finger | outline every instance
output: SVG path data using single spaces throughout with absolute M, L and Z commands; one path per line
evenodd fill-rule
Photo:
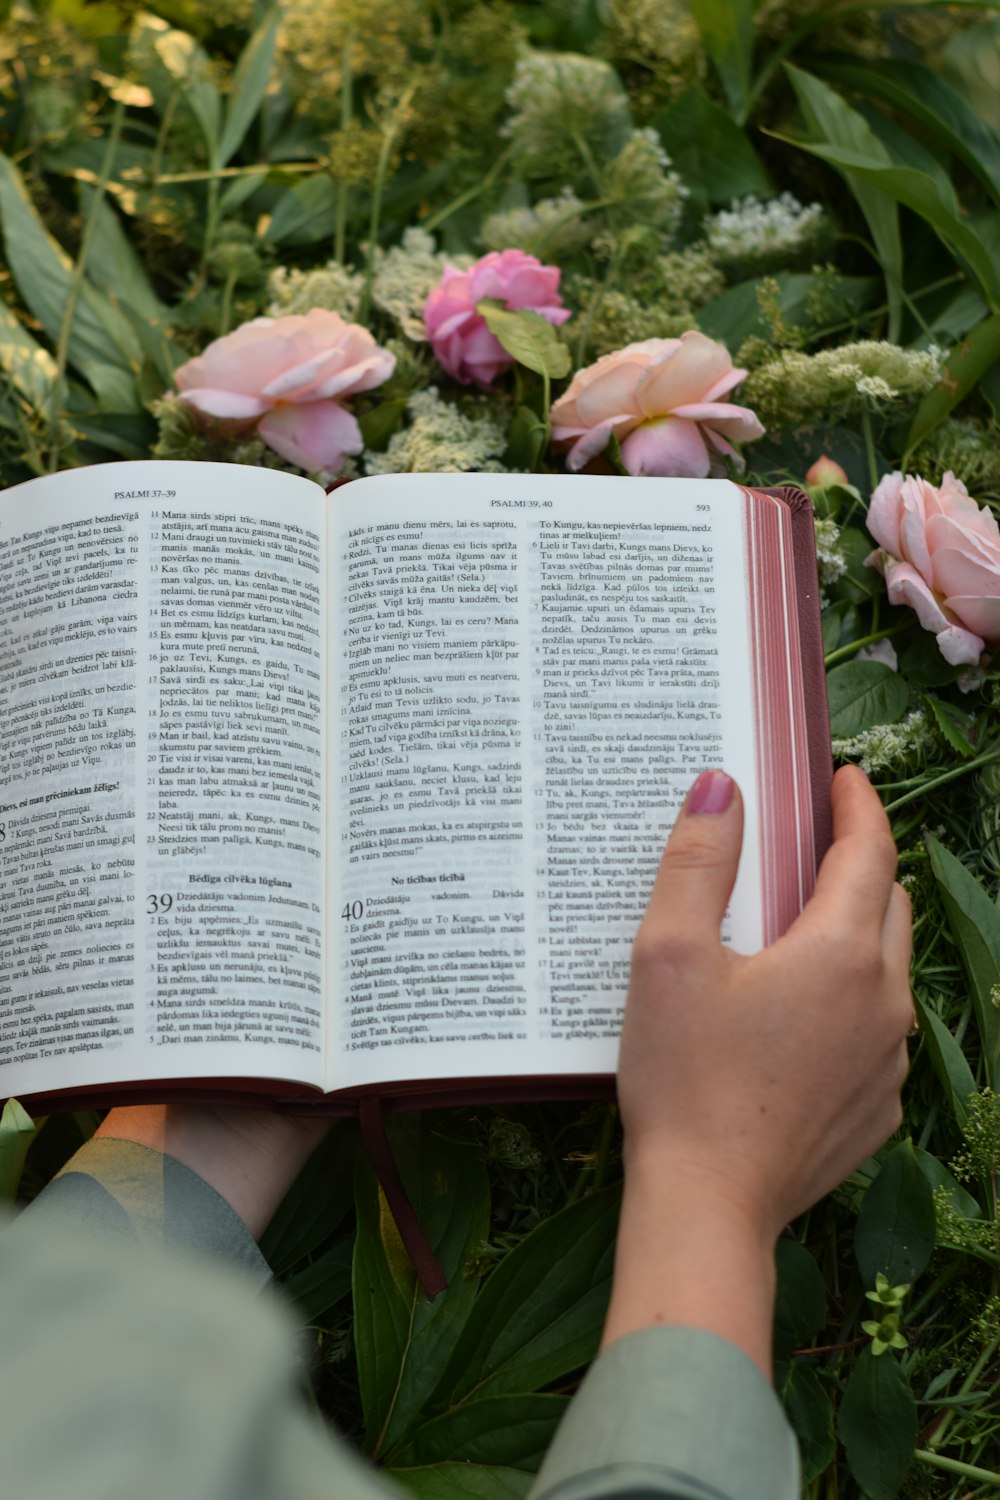
M 678 936 L 718 936 L 737 874 L 743 834 L 743 808 L 741 796 L 735 781 L 721 770 L 703 771 L 690 790 L 662 857 L 647 913 L 647 922 L 656 930 Z
M 865 775 L 857 767 L 843 767 L 834 775 L 831 791 L 834 831 L 834 839 L 820 866 L 814 896 L 809 904 L 810 916 L 849 925 L 863 924 L 869 930 L 874 922 L 880 928 L 887 911 L 894 882 L 897 857 L 888 820 L 878 796 Z
M 894 974 L 908 978 L 912 947 L 912 912 L 909 897 L 898 883 L 893 886 L 882 928 L 882 952 L 887 968 Z

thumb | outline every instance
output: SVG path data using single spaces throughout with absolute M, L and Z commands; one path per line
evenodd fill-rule
M 684 936 L 697 935 L 717 939 L 737 874 L 743 835 L 743 804 L 737 783 L 722 770 L 706 770 L 694 782 L 677 819 L 662 857 L 645 920 Z

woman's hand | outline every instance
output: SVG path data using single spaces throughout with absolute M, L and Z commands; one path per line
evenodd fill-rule
M 831 1189 L 884 1141 L 901 1122 L 899 1092 L 907 1067 L 906 1035 L 914 1021 L 908 981 L 910 922 L 908 898 L 894 880 L 896 854 L 880 800 L 860 770 L 845 767 L 833 780 L 834 841 L 823 862 L 814 895 L 788 932 L 774 945 L 752 956 L 737 955 L 720 944 L 719 929 L 736 875 L 742 837 L 742 806 L 736 786 L 720 772 L 708 772 L 695 784 L 671 836 L 636 943 L 620 1053 L 619 1095 L 625 1132 L 626 1191 L 615 1289 L 605 1340 L 654 1322 L 694 1323 L 736 1338 L 765 1369 L 768 1362 L 773 1244 L 783 1225 Z M 718 1297 L 727 1278 L 732 1283 L 735 1324 L 719 1318 Z M 749 1283 L 766 1291 L 763 1305 Z

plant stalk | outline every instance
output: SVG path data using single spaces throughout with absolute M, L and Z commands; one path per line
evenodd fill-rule
M 82 291 L 86 265 L 97 224 L 98 216 L 111 174 L 123 127 L 125 107 L 122 102 L 116 100 L 111 127 L 102 161 L 99 179 L 96 183 L 85 223 L 79 251 L 70 280 L 56 348 L 56 370 L 49 416 L 50 448 L 50 473 L 58 466 L 58 426 L 62 412 L 62 391 L 68 361 L 69 347 L 79 300 Z

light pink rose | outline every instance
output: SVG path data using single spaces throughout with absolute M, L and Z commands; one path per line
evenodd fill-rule
M 841 465 L 823 453 L 811 466 L 805 474 L 805 484 L 811 487 L 824 487 L 836 484 L 845 485 L 849 483 L 848 475 Z
M 934 632 L 943 657 L 953 665 L 976 665 L 984 648 L 1000 646 L 1000 529 L 992 513 L 971 499 L 964 484 L 948 471 L 937 488 L 921 478 L 894 473 L 884 476 L 872 495 L 867 520 L 868 529 L 881 548 L 866 560 L 884 572 L 890 603 L 911 605 L 924 628 Z
M 336 473 L 346 455 L 360 453 L 364 443 L 356 420 L 343 403 L 347 397 L 374 388 L 389 378 L 395 366 L 395 356 L 378 346 L 370 333 L 360 325 L 347 323 L 335 312 L 313 308 L 307 315 L 255 319 L 208 345 L 202 354 L 181 365 L 174 373 L 178 397 L 206 426 L 236 435 L 254 430 L 280 456 L 303 469 Z
M 562 305 L 558 290 L 561 273 L 558 267 L 545 265 L 535 257 L 515 248 L 489 253 L 464 272 L 447 265 L 440 282 L 428 296 L 424 306 L 424 328 L 434 354 L 449 375 L 464 384 L 475 383 L 486 388 L 513 361 L 475 309 L 482 299 L 498 299 L 510 310 L 527 309 L 538 313 L 554 326 L 565 322 L 572 313 Z
M 630 474 L 703 478 L 725 471 L 720 456 L 727 456 L 742 470 L 744 461 L 732 444 L 762 437 L 764 429 L 752 410 L 719 400 L 743 379 L 747 371 L 735 368 L 725 346 L 692 329 L 675 339 L 652 339 L 626 346 L 576 373 L 567 391 L 552 405 L 552 439 L 572 443 L 566 465 L 575 472 L 604 450 L 613 431 L 620 441 L 623 461 Z

